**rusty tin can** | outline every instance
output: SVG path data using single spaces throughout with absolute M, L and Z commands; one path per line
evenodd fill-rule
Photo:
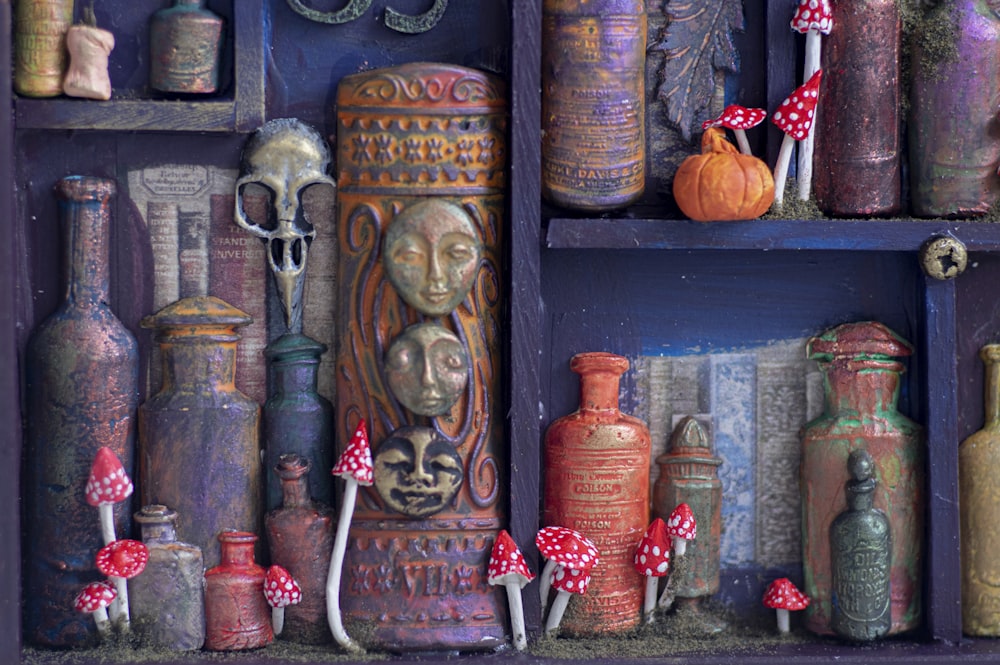
M 543 521 L 545 525 L 567 527 L 581 533 L 593 541 L 600 553 L 600 563 L 592 569 L 590 585 L 586 594 L 573 600 L 560 626 L 561 634 L 581 636 L 615 634 L 633 629 L 640 624 L 645 578 L 636 574 L 633 564 L 635 550 L 649 522 L 650 486 L 649 481 L 651 441 L 647 425 L 639 419 L 621 412 L 618 407 L 619 379 L 629 366 L 627 358 L 610 353 L 595 352 L 577 354 L 570 360 L 570 368 L 580 376 L 580 409 L 552 422 L 544 436 L 544 492 Z
M 819 634 L 832 634 L 831 619 L 832 583 L 830 537 L 831 523 L 847 503 L 845 489 L 848 479 L 847 464 L 850 453 L 859 449 L 867 450 L 874 463 L 874 475 L 880 480 L 874 494 L 874 507 L 886 513 L 892 533 L 891 572 L 891 635 L 917 628 L 922 620 L 922 590 L 924 559 L 924 429 L 897 410 L 903 364 L 898 358 L 912 355 L 912 346 L 887 327 L 877 322 L 843 324 L 807 341 L 807 354 L 819 362 L 826 391 L 826 406 L 823 414 L 806 425 L 801 432 L 802 454 L 800 469 L 803 527 L 802 532 L 804 591 L 812 600 L 806 611 L 806 628 Z
M 676 426 L 670 438 L 666 452 L 655 459 L 659 469 L 659 475 L 654 485 L 652 506 L 654 516 L 667 520 L 673 510 L 681 503 L 687 503 L 695 515 L 698 537 L 686 545 L 686 565 L 682 567 L 675 565 L 669 583 L 676 588 L 676 598 L 699 598 L 712 595 L 719 590 L 720 580 L 722 484 L 717 471 L 723 460 L 713 455 L 711 444 L 703 427 L 693 416 L 686 416 Z
M 65 38 L 73 20 L 74 0 L 19 0 L 15 3 L 14 30 L 14 89 L 19 94 L 31 97 L 52 97 L 62 94 L 63 77 L 68 64 L 68 54 L 65 44 Z
M 263 516 L 263 483 L 259 437 L 259 405 L 235 387 L 238 329 L 253 322 L 247 314 L 213 296 L 194 296 L 175 302 L 141 321 L 142 326 L 154 329 L 163 359 L 162 387 L 139 408 L 140 448 L 143 462 L 140 485 L 144 504 L 166 504 L 185 517 L 177 530 L 182 539 L 201 548 L 208 568 L 219 562 L 218 533 L 228 528 L 254 532 L 261 530 Z
M 285 623 L 280 638 L 314 645 L 331 641 L 331 633 L 327 619 L 326 594 L 326 583 L 334 540 L 334 516 L 331 507 L 312 500 L 310 493 L 310 461 L 302 455 L 290 453 L 280 456 L 273 470 L 280 481 L 283 495 L 280 506 L 266 515 L 265 524 L 271 564 L 283 566 L 300 585 L 302 596 L 300 603 L 285 608 Z
M 623 207 L 640 199 L 645 188 L 645 59 L 647 24 L 644 0 L 543 0 L 542 36 L 542 194 L 549 202 L 571 209 L 599 211 Z
M 150 87 L 164 92 L 209 94 L 217 91 L 219 76 L 219 57 L 225 20 L 205 8 L 205 0 L 174 0 L 173 6 L 159 10 L 153 14 L 150 24 Z
M 81 645 L 96 634 L 92 618 L 74 611 L 74 596 L 88 583 L 101 578 L 93 559 L 103 543 L 96 510 L 85 501 L 85 485 L 98 448 L 112 448 L 129 476 L 133 477 L 139 362 L 137 341 L 106 305 L 109 300 L 111 199 L 116 189 L 113 181 L 91 177 L 62 178 L 55 189 L 59 200 L 65 276 L 64 301 L 32 333 L 25 352 L 25 473 L 23 490 L 25 523 L 24 631 L 28 640 L 41 645 L 65 647 Z M 115 531 L 122 537 L 129 535 L 131 498 L 115 505 Z
M 411 425 L 433 430 L 450 447 L 449 460 L 458 459 L 461 483 L 451 500 L 424 515 L 405 514 L 390 507 L 374 487 L 361 489 L 350 532 L 341 595 L 345 624 L 358 621 L 369 626 L 371 643 L 391 651 L 448 650 L 491 650 L 503 644 L 507 630 L 506 599 L 485 581 L 492 544 L 504 523 L 504 397 L 501 389 L 504 294 L 501 266 L 506 172 L 506 101 L 503 83 L 495 76 L 463 67 L 430 63 L 417 63 L 345 77 L 338 87 L 337 102 L 339 287 L 336 436 L 340 450 L 347 444 L 360 418 L 367 420 L 374 456 L 392 432 Z M 394 398 L 386 378 L 385 350 L 408 326 L 431 318 L 463 341 L 471 379 L 459 399 L 438 416 L 413 414 Z M 399 218 L 412 225 L 402 235 L 420 268 L 401 277 L 409 284 L 405 297 L 387 279 L 383 250 L 388 228 Z M 471 271 L 455 271 L 462 278 L 438 280 L 433 265 L 456 240 L 464 247 L 460 260 L 469 261 L 473 244 L 483 247 Z M 429 206 L 444 213 L 437 221 L 454 225 L 455 233 L 439 239 L 415 212 Z M 454 308 L 443 312 L 434 308 L 452 298 L 461 289 Z M 428 291 L 417 285 L 426 277 Z
M 218 535 L 221 555 L 219 564 L 205 572 L 205 606 L 206 636 L 204 648 L 211 651 L 229 651 L 254 649 L 266 646 L 274 640 L 270 608 L 263 592 L 265 570 L 255 562 L 254 553 L 257 536 L 252 533 L 236 531 L 224 531 Z
M 823 38 L 821 90 L 816 122 L 816 159 L 823 161 L 813 171 L 816 202 L 820 209 L 832 216 L 888 216 L 898 214 L 901 208 L 901 38 L 902 25 L 898 0 L 855 0 L 833 3 L 833 30 Z

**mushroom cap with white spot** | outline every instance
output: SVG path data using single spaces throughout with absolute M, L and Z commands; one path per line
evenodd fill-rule
M 804 594 L 787 578 L 780 578 L 773 581 L 768 587 L 763 598 L 763 603 L 767 608 L 797 611 L 804 609 L 810 604 L 810 598 Z
M 696 538 L 697 532 L 697 524 L 692 510 L 689 505 L 685 503 L 680 503 L 672 512 L 668 518 L 666 525 L 667 532 L 671 537 L 680 538 L 687 540 L 692 540 Z
M 535 541 L 540 553 L 547 559 L 571 569 L 589 570 L 599 563 L 599 553 L 594 543 L 579 532 L 562 526 L 548 526 L 541 529 L 536 536 Z
M 488 583 L 492 585 L 505 585 L 509 583 L 517 583 L 521 589 L 535 577 L 528 567 L 520 550 L 510 535 L 506 530 L 500 530 L 492 549 L 488 569 Z
M 744 107 L 736 104 L 733 104 L 726 107 L 721 115 L 716 118 L 703 122 L 701 126 L 703 130 L 712 127 L 724 127 L 736 130 L 744 130 L 749 129 L 761 123 L 766 118 L 767 113 L 764 109 Z
M 102 446 L 98 450 L 93 461 L 85 491 L 86 502 L 92 506 L 108 505 L 117 503 L 129 497 L 133 492 L 133 483 L 127 475 L 119 457 L 108 446 Z
M 74 603 L 75 609 L 80 612 L 93 612 L 106 607 L 116 598 L 117 593 L 113 586 L 103 581 L 89 583 L 76 597 Z
M 280 608 L 300 602 L 302 598 L 301 587 L 292 577 L 288 570 L 279 565 L 272 565 L 267 570 L 263 587 L 264 594 L 269 604 L 275 608 Z
M 776 125 L 786 134 L 797 140 L 802 140 L 807 137 L 814 121 L 815 109 L 818 103 L 820 82 L 822 73 L 821 69 L 816 71 L 810 79 L 796 90 L 778 106 L 772 117 L 772 122 Z
M 551 587 L 559 591 L 584 595 L 592 578 L 588 570 L 571 569 L 564 566 L 557 566 L 552 576 Z
M 120 577 L 129 579 L 138 575 L 144 570 L 149 558 L 149 551 L 147 546 L 139 541 L 128 539 L 119 539 L 111 542 L 100 549 L 95 558 L 96 566 L 101 573 L 110 577 Z
M 638 573 L 645 576 L 661 577 L 669 574 L 670 554 L 670 538 L 668 534 L 666 525 L 661 518 L 656 518 L 648 527 L 634 554 L 633 564 Z
M 356 428 L 351 440 L 332 470 L 332 475 L 354 478 L 359 485 L 368 486 L 373 484 L 374 474 L 370 443 L 368 439 L 366 420 L 361 419 Z
M 801 0 L 790 24 L 792 29 L 803 34 L 811 30 L 825 34 L 829 34 L 833 27 L 833 15 L 831 3 L 827 0 Z

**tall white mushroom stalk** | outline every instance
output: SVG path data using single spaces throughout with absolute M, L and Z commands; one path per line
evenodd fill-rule
M 518 546 L 506 530 L 501 530 L 492 548 L 488 569 L 488 584 L 493 585 L 503 585 L 507 592 L 514 646 L 519 651 L 523 651 L 527 645 L 523 607 L 521 594 L 523 587 L 536 577 L 528 567 Z
M 342 622 L 342 615 L 339 601 L 342 572 L 350 526 L 356 502 L 358 485 L 372 486 L 374 473 L 366 422 L 363 418 L 357 426 L 351 440 L 331 472 L 333 475 L 342 477 L 346 482 L 328 575 L 326 589 L 328 622 L 333 636 L 337 643 L 347 650 L 356 653 L 364 650 L 348 636 Z
M 796 141 L 801 141 L 809 134 L 814 122 L 822 70 L 817 70 L 807 82 L 793 91 L 791 95 L 781 103 L 772 116 L 772 122 L 785 133 L 774 169 L 774 183 L 775 189 L 774 208 L 782 208 L 784 192 L 793 147 Z
M 821 53 L 822 35 L 830 33 L 833 27 L 833 15 L 830 0 L 801 0 L 790 24 L 793 30 L 806 35 L 803 82 L 807 81 L 821 68 Z M 799 146 L 797 178 L 798 196 L 799 200 L 808 200 L 810 196 L 815 138 L 815 132 L 810 130 Z

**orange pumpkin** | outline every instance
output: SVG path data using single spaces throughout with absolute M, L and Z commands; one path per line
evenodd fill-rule
M 702 136 L 702 154 L 689 156 L 682 162 L 675 175 L 673 191 L 676 202 L 684 214 L 696 221 L 726 221 L 757 218 L 768 210 L 774 199 L 774 182 L 771 172 L 763 161 L 753 156 L 740 153 L 736 147 L 725 138 L 722 128 L 708 128 Z

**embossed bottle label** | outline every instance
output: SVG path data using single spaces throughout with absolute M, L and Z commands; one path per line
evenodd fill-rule
M 641 195 L 644 185 L 645 137 L 644 122 L 644 59 L 646 28 L 646 15 L 570 16 L 560 15 L 548 5 L 543 20 L 543 136 L 542 153 L 543 193 L 555 203 L 573 208 L 596 209 L 619 207 L 633 201 Z
M 68 58 L 64 43 L 65 37 L 73 19 L 73 0 L 22 0 L 16 4 L 16 14 L 14 38 L 15 46 L 15 56 L 14 85 L 17 92 L 26 96 L 43 97 L 59 95 L 62 91 L 62 77 L 67 65 Z
M 854 548 L 845 550 L 836 555 L 833 568 L 833 579 L 834 597 L 840 611 L 850 620 L 864 622 L 872 621 L 882 617 L 889 611 L 889 550 L 885 543 L 862 541 L 857 543 Z

